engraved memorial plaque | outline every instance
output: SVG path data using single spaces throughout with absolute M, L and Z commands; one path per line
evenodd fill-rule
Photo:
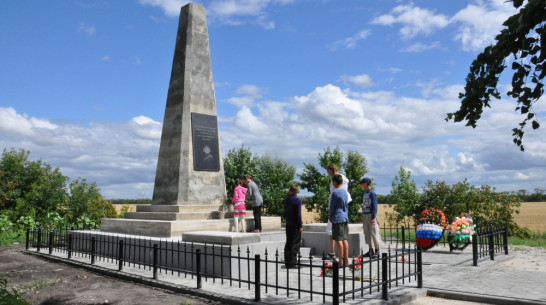
M 220 171 L 219 154 L 219 144 L 217 122 L 217 116 L 191 112 L 192 135 L 194 170 L 197 171 Z

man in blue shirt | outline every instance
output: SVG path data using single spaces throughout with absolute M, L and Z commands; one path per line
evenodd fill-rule
M 342 188 L 343 178 L 341 175 L 337 174 L 332 177 L 334 189 L 331 195 L 329 210 L 329 219 L 332 224 L 332 237 L 336 242 L 338 251 L 340 266 L 346 265 L 349 263 L 348 256 L 349 251 L 348 238 L 348 194 L 346 190 Z

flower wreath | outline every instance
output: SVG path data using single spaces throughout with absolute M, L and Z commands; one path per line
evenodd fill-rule
M 426 250 L 434 246 L 439 241 L 443 234 L 444 229 L 446 225 L 446 219 L 444 214 L 441 210 L 432 208 L 423 211 L 419 219 L 419 223 L 416 230 L 416 241 L 417 245 L 421 246 L 425 250 Z
M 474 226 L 472 218 L 470 216 L 466 215 L 467 216 L 457 217 L 455 219 L 449 228 L 448 240 L 452 248 L 463 250 L 468 244 L 472 242 L 472 235 L 474 232 Z

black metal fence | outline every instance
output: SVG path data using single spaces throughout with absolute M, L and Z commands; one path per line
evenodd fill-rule
M 250 290 L 254 288 L 254 300 L 261 300 L 261 293 L 281 295 L 288 297 L 307 298 L 312 301 L 322 299 L 323 303 L 330 299 L 334 304 L 351 299 L 367 297 L 387 300 L 389 291 L 395 288 L 411 287 L 422 288 L 422 250 L 410 246 L 384 252 L 381 257 L 365 258 L 361 249 L 359 255 L 353 255 L 348 265 L 340 267 L 338 262 L 330 260 L 325 257 L 299 257 L 296 269 L 286 269 L 277 249 L 272 254 L 266 250 L 261 254 L 252 255 L 249 248 L 191 243 L 157 239 L 104 234 L 98 231 L 82 231 L 67 229 L 46 230 L 38 228 L 27 232 L 26 249 L 36 248 L 36 251 L 65 256 L 69 259 L 89 260 L 91 265 L 100 262 L 108 263 L 121 271 L 125 268 L 136 268 L 151 272 L 152 279 L 158 279 L 158 275 L 183 277 L 195 281 L 196 288 L 202 288 L 202 281 Z
M 503 251 L 506 256 L 508 253 L 507 228 L 489 227 L 476 229 L 469 242 L 472 246 L 472 251 L 473 265 L 477 266 L 480 259 L 490 258 L 490 260 L 494 260 L 495 255 Z M 392 227 L 388 227 L 384 225 L 380 230 L 383 242 L 398 247 L 406 248 L 408 246 L 415 246 L 415 242 L 416 228 Z M 437 244 L 437 246 L 449 247 L 450 251 L 454 251 L 449 242 L 448 234 L 443 234 Z
M 482 258 L 489 257 L 490 260 L 494 260 L 496 253 L 504 252 L 505 255 L 508 255 L 508 251 L 507 232 L 506 228 L 489 227 L 476 230 L 472 237 L 473 261 L 473 265 L 476 266 L 478 265 L 478 260 Z

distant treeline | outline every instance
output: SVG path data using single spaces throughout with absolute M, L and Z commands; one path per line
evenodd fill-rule
M 499 192 L 504 194 L 514 195 L 523 202 L 546 202 L 546 189 L 535 189 L 533 193 L 529 193 L 527 190 L 523 190 L 508 192 Z M 140 199 L 110 199 L 109 201 L 113 204 L 152 204 L 152 199 L 148 198 Z M 391 198 L 392 195 L 385 195 L 377 194 L 378 204 L 387 204 L 392 201 Z M 304 201 L 310 199 L 306 196 L 300 196 Z
M 498 192 L 504 194 L 513 195 L 517 197 L 521 202 L 546 202 L 546 189 L 540 189 L 536 188 L 533 193 L 528 192 L 527 190 L 523 190 L 507 192 Z M 392 195 L 391 194 L 387 195 L 382 195 L 378 194 L 377 199 L 379 204 L 387 204 L 393 202 L 391 199 Z
M 523 202 L 546 202 L 546 189 L 543 189 L 535 188 L 533 193 L 530 193 L 526 190 L 520 190 L 516 192 L 512 191 L 513 192 L 502 192 L 512 195 L 514 195 Z
M 150 198 L 143 198 L 139 199 L 111 199 L 109 200 L 111 204 L 150 204 L 152 203 L 152 199 Z

